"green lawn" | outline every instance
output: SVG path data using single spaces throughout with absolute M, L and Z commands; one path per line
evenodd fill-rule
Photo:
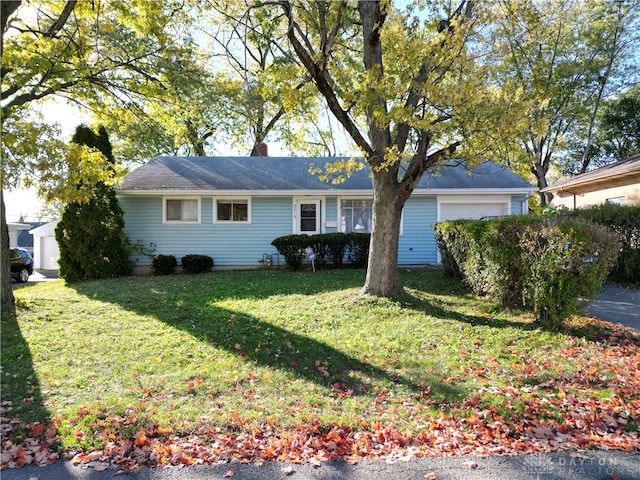
M 637 444 L 640 419 L 640 341 L 626 329 L 579 316 L 558 332 L 539 329 L 527 312 L 507 311 L 491 302 L 468 295 L 460 285 L 434 270 L 402 271 L 402 281 L 413 298 L 402 301 L 356 297 L 365 277 L 362 270 L 307 271 L 253 270 L 159 277 L 133 277 L 65 285 L 62 281 L 15 287 L 19 324 L 2 321 L 2 377 L 3 425 L 12 447 L 28 438 L 46 435 L 42 426 L 54 426 L 58 448 L 70 452 L 108 449 L 122 461 L 123 449 L 113 453 L 113 445 L 128 441 L 140 448 L 167 444 L 168 438 L 228 438 L 230 451 L 239 451 L 238 438 L 275 439 L 311 431 L 322 438 L 339 428 L 346 443 L 328 457 L 382 455 L 398 447 L 425 454 L 488 453 L 598 447 L 633 449 Z M 293 458 L 264 448 L 246 454 L 244 458 Z M 146 460 L 153 464 L 172 462 L 166 453 Z M 355 445 L 363 436 L 370 440 L 366 446 Z M 373 450 L 372 444 L 387 445 L 383 451 Z

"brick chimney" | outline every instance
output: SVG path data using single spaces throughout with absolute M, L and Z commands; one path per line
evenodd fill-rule
M 260 142 L 258 145 L 258 156 L 268 156 L 268 145 L 264 142 Z

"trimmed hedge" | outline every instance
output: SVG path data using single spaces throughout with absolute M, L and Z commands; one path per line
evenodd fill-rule
M 316 256 L 316 265 L 321 266 L 330 263 L 337 267 L 343 266 L 346 257 L 352 266 L 361 267 L 367 264 L 370 240 L 370 234 L 358 233 L 327 233 L 312 235 L 289 235 L 276 238 L 271 243 L 284 258 L 287 265 L 294 270 L 298 270 L 307 256 L 309 248 Z
M 167 255 L 159 254 L 153 258 L 151 266 L 152 271 L 154 275 L 168 275 L 174 273 L 175 269 L 177 265 L 176 257 L 172 255 Z
M 566 213 L 565 215 L 576 216 L 598 224 L 607 226 L 617 234 L 622 245 L 616 265 L 609 275 L 610 279 L 618 283 L 640 285 L 640 206 L 628 206 L 612 204 L 602 204 Z
M 196 274 L 208 272 L 212 269 L 214 264 L 213 260 L 210 256 L 195 254 L 184 255 L 181 259 L 182 267 L 184 273 Z
M 349 237 L 348 250 L 348 257 L 352 266 L 359 268 L 367 265 L 368 261 L 369 252 L 371 235 L 367 233 L 350 233 L 346 235 Z
M 276 238 L 271 243 L 284 258 L 287 265 L 294 270 L 298 270 L 300 267 L 306 255 L 306 249 L 310 244 L 310 236 L 300 234 L 302 235 L 289 235 Z
M 552 219 L 529 215 L 505 217 L 486 221 L 457 220 L 435 225 L 434 230 L 445 268 L 445 273 L 463 279 L 476 295 L 487 295 L 508 307 L 523 306 L 532 309 L 539 321 L 555 325 L 579 311 L 581 298 L 586 300 L 595 298 L 605 278 L 615 263 L 620 245 L 615 234 L 605 227 L 580 219 L 565 217 Z

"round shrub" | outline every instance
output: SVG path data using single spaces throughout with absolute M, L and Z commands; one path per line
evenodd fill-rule
M 204 255 L 194 254 L 184 255 L 181 259 L 182 267 L 184 273 L 196 274 L 208 272 L 213 268 L 214 263 L 212 258 L 208 256 Z
M 172 255 L 167 255 L 159 254 L 153 258 L 151 268 L 154 275 L 168 275 L 174 273 L 175 269 L 177 265 L 176 257 Z
M 522 233 L 520 243 L 523 261 L 527 269 L 524 281 L 524 296 L 526 304 L 533 307 L 537 320 L 550 326 L 555 327 L 568 317 L 579 312 L 583 302 L 593 300 L 599 292 L 604 281 L 616 262 L 621 243 L 609 228 L 579 219 L 561 217 L 542 226 L 536 227 L 529 226 Z
M 306 256 L 306 250 L 310 243 L 309 236 L 301 234 L 302 235 L 289 235 L 276 238 L 271 243 L 285 259 L 286 264 L 293 270 L 298 270 L 301 266 L 303 261 Z

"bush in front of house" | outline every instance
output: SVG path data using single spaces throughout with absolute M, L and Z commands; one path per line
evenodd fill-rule
M 100 279 L 129 275 L 132 271 L 133 265 L 130 259 L 131 248 L 124 230 L 124 213 L 119 204 L 114 187 L 103 182 L 84 185 L 85 191 L 90 192 L 83 200 L 71 201 L 65 205 L 61 218 L 55 230 L 55 238 L 60 250 L 59 267 L 59 276 L 69 282 L 74 282 L 90 279 Z M 106 130 L 100 126 L 97 133 L 85 125 L 78 125 L 72 139 L 72 143 L 97 149 L 103 154 L 106 161 L 103 167 L 108 170 L 115 162 Z
M 271 243 L 284 258 L 287 265 L 295 271 L 300 268 L 306 255 L 306 250 L 310 244 L 310 236 L 302 234 L 298 235 L 289 235 L 276 238 Z
M 586 219 L 594 223 L 607 226 L 617 234 L 622 244 L 616 265 L 609 275 L 609 279 L 619 283 L 640 285 L 640 206 L 629 206 L 613 204 L 603 204 L 573 211 L 565 214 Z
M 607 228 L 581 219 L 567 218 L 548 218 L 530 215 L 506 217 L 485 221 L 458 220 L 437 224 L 434 229 L 447 274 L 461 278 L 478 295 L 488 295 L 507 307 L 522 306 L 532 309 L 539 321 L 555 326 L 571 315 L 579 311 L 581 299 L 589 300 L 595 298 L 605 278 L 615 263 L 619 247 L 616 235 Z
M 159 254 L 153 258 L 151 266 L 152 271 L 154 275 L 168 275 L 174 273 L 175 269 L 177 265 L 176 257 L 173 255 L 169 255 Z
M 370 233 L 326 233 L 313 235 L 289 235 L 276 238 L 272 244 L 284 258 L 288 266 L 294 270 L 299 269 L 307 255 L 307 249 L 311 249 L 316 256 L 316 264 L 324 265 L 327 260 L 337 267 L 343 266 L 344 258 L 348 258 L 352 266 L 361 267 L 367 264 L 370 240 Z
M 196 274 L 208 272 L 212 269 L 214 264 L 213 259 L 209 256 L 197 254 L 190 254 L 182 257 L 181 259 L 182 269 L 184 273 Z
M 328 233 L 321 236 L 324 240 L 326 247 L 328 259 L 334 266 L 341 267 L 350 244 L 350 238 L 348 234 L 340 233 Z
M 322 268 L 326 263 L 328 259 L 329 255 L 328 245 L 329 245 L 328 235 L 333 235 L 331 234 L 316 234 L 314 235 L 307 236 L 309 242 L 308 246 L 312 251 L 315 255 L 315 263 L 316 267 Z
M 349 261 L 353 267 L 360 268 L 365 266 L 368 262 L 371 235 L 368 233 L 347 233 L 349 241 L 348 246 L 348 255 Z
M 59 275 L 69 283 L 90 279 L 101 279 L 129 275 L 133 267 L 129 257 L 130 253 L 129 242 L 124 232 L 124 218 L 113 187 L 101 184 L 94 187 L 94 195 L 86 202 L 73 202 L 65 206 L 62 217 L 55 230 L 55 237 L 60 250 L 59 267 Z

